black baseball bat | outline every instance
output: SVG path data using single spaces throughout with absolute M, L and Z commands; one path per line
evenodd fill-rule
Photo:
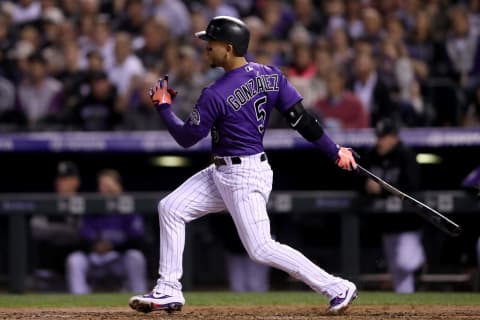
M 416 210 L 415 212 L 447 234 L 454 237 L 459 235 L 462 231 L 461 227 L 457 224 L 443 215 L 441 213 L 416 199 L 401 191 L 374 174 L 357 163 L 357 172 L 358 172 L 372 179 L 378 183 L 384 188 L 391 193 L 398 196 L 403 200 L 406 199 L 412 202 L 423 209 L 420 211 Z

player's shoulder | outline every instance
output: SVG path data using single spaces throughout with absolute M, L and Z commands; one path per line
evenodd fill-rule
M 252 62 L 250 62 L 249 65 L 254 70 L 260 71 L 261 73 L 268 74 L 272 74 L 274 73 L 279 74 L 283 74 L 281 70 L 277 67 L 273 65 L 268 65 Z

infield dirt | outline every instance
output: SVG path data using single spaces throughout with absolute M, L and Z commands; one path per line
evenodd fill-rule
M 68 320 L 72 319 L 93 320 L 153 319 L 186 320 L 221 320 L 308 320 L 332 319 L 345 320 L 365 320 L 369 319 L 378 320 L 394 319 L 423 320 L 439 319 L 452 320 L 480 320 L 480 306 L 410 305 L 380 306 L 353 305 L 345 314 L 337 316 L 326 315 L 324 306 L 259 306 L 251 307 L 245 306 L 193 307 L 185 306 L 181 312 L 168 315 L 162 312 L 143 314 L 131 310 L 127 307 L 123 308 L 116 307 L 94 308 L 62 308 L 58 309 L 48 308 L 0 308 L 0 319 L 10 320 L 41 320 L 45 319 L 54 320 Z

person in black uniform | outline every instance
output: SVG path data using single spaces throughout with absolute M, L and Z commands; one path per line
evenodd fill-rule
M 383 234 L 382 241 L 388 270 L 392 277 L 394 290 L 399 293 L 411 293 L 415 291 L 415 281 L 414 273 L 425 263 L 425 256 L 421 236 L 421 219 L 413 213 L 398 214 L 394 213 L 387 216 L 382 225 Z M 375 131 L 377 139 L 375 146 L 367 155 L 365 163 L 369 164 L 369 170 L 389 183 L 406 192 L 416 191 L 419 187 L 419 166 L 416 161 L 416 154 L 402 142 L 399 136 L 399 127 L 392 119 L 382 119 L 376 124 Z M 365 190 L 369 196 L 387 198 L 390 194 L 377 183 L 370 178 L 365 181 Z

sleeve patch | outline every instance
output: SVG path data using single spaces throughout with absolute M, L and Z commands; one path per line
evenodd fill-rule
M 200 115 L 199 111 L 195 108 L 194 108 L 189 116 L 189 123 L 192 125 L 197 125 L 197 127 L 200 123 Z

